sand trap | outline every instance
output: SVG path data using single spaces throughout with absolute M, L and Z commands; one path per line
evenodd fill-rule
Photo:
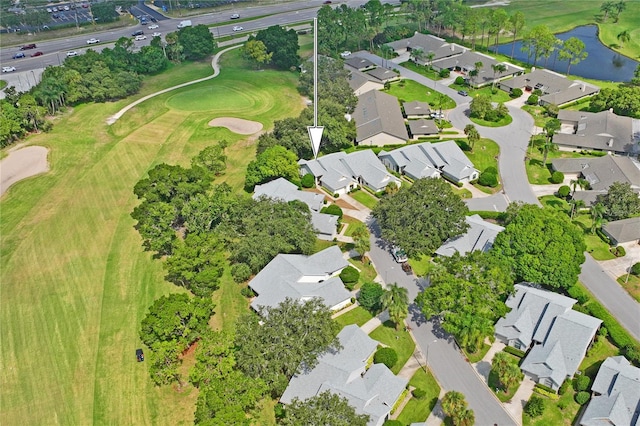
M 261 123 L 237 118 L 227 117 L 222 117 L 213 119 L 209 122 L 209 126 L 216 127 L 225 127 L 235 133 L 245 135 L 250 135 L 258 132 L 262 130 L 263 126 Z
M 0 161 L 0 196 L 4 194 L 12 185 L 26 178 L 49 171 L 49 166 L 47 160 L 48 149 L 40 146 L 30 146 L 12 151 L 11 151 L 7 157 Z

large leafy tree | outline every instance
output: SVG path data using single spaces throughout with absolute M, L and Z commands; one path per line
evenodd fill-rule
M 363 414 L 357 414 L 346 398 L 340 396 L 329 391 L 325 391 L 317 395 L 302 401 L 296 398 L 286 408 L 286 414 L 280 424 L 284 426 L 315 425 L 348 426 L 367 426 L 370 416 Z
M 640 199 L 637 192 L 632 189 L 630 183 L 614 182 L 609 188 L 606 194 L 598 196 L 597 201 L 604 206 L 604 217 L 609 220 L 613 221 L 628 218 L 636 215 L 640 213 Z
M 586 248 L 581 230 L 569 220 L 568 216 L 556 210 L 543 208 L 532 205 L 523 205 L 510 209 L 510 217 L 504 231 L 497 236 L 493 246 L 494 253 L 511 265 L 517 279 L 541 284 L 554 288 L 568 288 L 575 284 L 580 270 L 580 265 L 585 261 L 584 252 Z
M 277 306 L 260 309 L 260 316 L 253 313 L 249 313 L 240 318 L 237 324 L 235 342 L 237 348 L 236 357 L 239 368 L 249 376 L 263 379 L 275 395 L 280 395 L 284 390 L 289 380 L 301 367 L 312 368 L 316 365 L 318 356 L 330 348 L 338 349 L 340 345 L 337 336 L 340 326 L 331 319 L 331 312 L 319 299 L 315 298 L 305 302 L 301 302 L 287 299 Z
M 243 53 L 245 57 L 249 60 L 254 63 L 257 69 L 261 69 L 263 65 L 270 63 L 273 55 L 273 53 L 268 53 L 266 47 L 262 41 L 256 40 L 251 40 L 244 44 L 246 45 L 243 48 Z
M 396 193 L 383 198 L 374 209 L 372 214 L 379 224 L 383 237 L 387 240 L 403 247 L 410 256 L 421 254 L 429 255 L 447 239 L 454 236 L 462 234 L 468 227 L 465 220 L 465 216 L 468 210 L 461 198 L 454 194 L 449 184 L 440 178 L 417 179 L 411 187 L 404 186 Z
M 383 308 L 388 310 L 390 318 L 395 324 L 397 329 L 399 329 L 408 314 L 408 308 L 409 302 L 407 289 L 396 284 L 393 284 L 382 294 L 381 301 Z
M 594 110 L 601 111 L 612 109 L 615 114 L 640 118 L 640 85 L 621 85 L 617 88 L 605 88 L 592 98 L 590 105 Z
M 571 37 L 563 42 L 560 50 L 557 56 L 562 60 L 568 60 L 567 75 L 569 74 L 571 65 L 577 64 L 583 60 L 587 58 L 588 54 L 585 50 L 585 45 L 583 41 L 576 37 Z
M 266 48 L 267 54 L 271 54 L 271 64 L 279 69 L 288 70 L 295 68 L 300 64 L 300 59 L 298 55 L 299 46 L 298 41 L 298 35 L 294 29 L 287 30 L 279 25 L 274 25 L 264 30 L 258 31 L 255 37 L 250 36 L 248 41 L 256 40 L 262 42 Z
M 186 60 L 200 60 L 214 53 L 216 46 L 213 35 L 206 25 L 197 25 L 195 26 L 182 28 L 177 33 L 177 38 L 178 42 L 182 47 L 182 54 Z
M 288 150 L 282 146 L 276 145 L 259 154 L 254 161 L 250 162 L 247 169 L 245 188 L 248 192 L 252 192 L 255 186 L 275 179 L 281 177 L 294 182 L 299 181 L 299 168 L 296 154 Z
M 172 205 L 168 203 L 159 201 L 153 202 L 145 200 L 140 205 L 136 206 L 131 214 L 132 218 L 137 221 L 135 227 L 138 231 L 143 239 L 143 247 L 149 251 L 154 251 L 161 255 L 170 254 L 177 236 L 174 227 L 177 214 L 177 209 Z

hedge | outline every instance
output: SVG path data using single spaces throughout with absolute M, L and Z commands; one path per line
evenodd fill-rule
M 590 395 L 588 392 L 582 391 L 580 392 L 578 392 L 575 397 L 575 401 L 580 405 L 583 405 L 589 401 Z
M 469 213 L 470 215 L 477 214 L 482 218 L 485 219 L 491 219 L 499 221 L 504 221 L 506 215 L 505 212 L 489 211 L 470 211 Z
M 611 241 L 609 237 L 599 228 L 597 228 L 596 231 L 596 233 L 601 239 L 602 240 L 609 245 L 611 245 Z
M 631 274 L 635 275 L 636 276 L 640 276 L 640 262 L 636 263 L 631 267 Z
M 511 354 L 520 358 L 523 358 L 525 354 L 525 352 L 511 346 L 507 346 L 502 350 L 505 352 Z
M 593 316 L 602 320 L 604 325 L 607 329 L 611 340 L 617 348 L 622 348 L 628 345 L 636 346 L 634 340 L 609 312 L 601 305 L 599 303 L 592 299 L 586 307 L 589 313 Z
M 555 400 L 559 399 L 559 395 L 552 390 L 546 390 L 551 388 L 538 384 L 536 384 L 533 389 L 533 391 L 539 394 L 547 397 L 553 400 Z

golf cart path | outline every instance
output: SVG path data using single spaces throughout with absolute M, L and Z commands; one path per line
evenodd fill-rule
M 231 50 L 242 46 L 242 44 L 237 44 L 239 45 L 232 46 L 222 50 L 215 55 L 214 56 L 211 63 L 213 70 L 213 74 L 209 76 L 184 83 L 168 88 L 156 92 L 145 96 L 124 107 L 118 112 L 107 119 L 107 124 L 112 125 L 128 111 L 134 107 L 147 100 L 159 95 L 184 87 L 212 79 L 219 75 L 220 70 L 218 64 L 219 57 L 223 54 Z

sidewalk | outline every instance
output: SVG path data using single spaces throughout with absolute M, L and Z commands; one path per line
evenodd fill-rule
M 378 327 L 385 321 L 389 320 L 389 316 L 386 310 L 381 313 L 376 317 L 373 318 L 366 323 L 361 326 L 361 328 L 365 333 L 369 334 Z

